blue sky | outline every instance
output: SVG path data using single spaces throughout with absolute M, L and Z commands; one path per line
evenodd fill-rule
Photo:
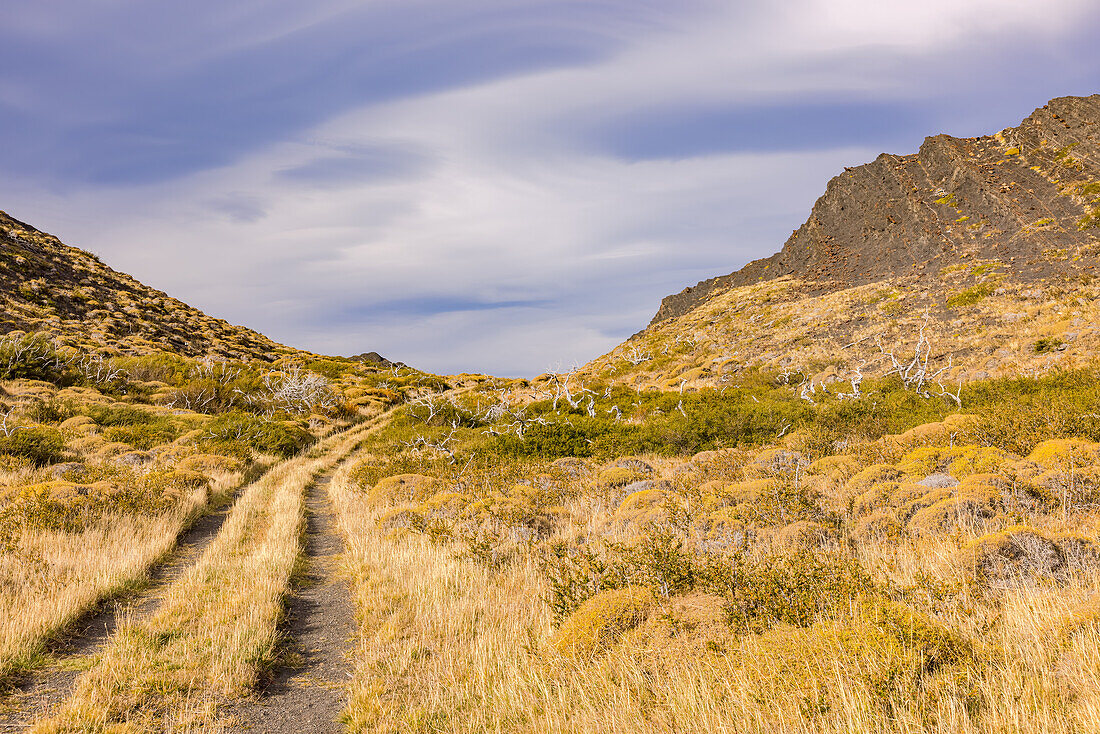
M 1100 93 L 1100 5 L 1079 0 L 934 0 L 918 3 L 859 0 L 792 0 L 784 4 L 695 0 L 563 1 L 503 0 L 255 0 L 155 3 L 130 0 L 8 1 L 0 33 L 0 209 L 100 255 L 110 264 L 199 307 L 297 346 L 339 355 L 374 350 L 432 371 L 531 374 L 595 357 L 645 325 L 663 296 L 777 250 L 835 173 L 886 152 L 910 153 L 930 134 L 980 135 L 1013 125 L 1052 96 Z

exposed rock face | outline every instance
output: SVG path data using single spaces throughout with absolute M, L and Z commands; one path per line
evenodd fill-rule
M 882 155 L 870 163 L 850 169 L 831 180 L 806 221 L 773 256 L 752 262 L 731 275 L 713 278 L 664 299 L 652 323 L 687 313 L 717 291 L 787 275 L 818 282 L 822 290 L 840 289 L 893 276 L 929 273 L 965 258 L 998 258 L 1022 274 L 1033 268 L 1049 274 L 1052 268 L 1076 268 L 1070 256 L 1060 267 L 1042 253 L 1066 249 L 1070 254 L 1100 241 L 1100 96 L 1055 98 L 1015 127 L 989 137 L 959 138 L 941 135 L 927 138 L 916 155 Z
M 58 239 L 0 212 L 0 334 L 16 331 L 40 331 L 51 334 L 56 341 L 89 350 L 105 349 L 141 353 L 163 350 L 193 356 L 272 359 L 297 352 L 258 333 L 212 317 L 103 264 L 94 254 L 61 243 Z
M 385 358 L 377 352 L 372 351 L 350 357 L 350 359 L 356 360 L 370 364 L 376 364 L 386 368 L 394 364 Z

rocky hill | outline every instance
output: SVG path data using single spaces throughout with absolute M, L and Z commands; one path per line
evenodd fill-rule
M 833 178 L 806 221 L 775 255 L 751 263 L 735 273 L 707 280 L 665 299 L 648 329 L 586 367 L 588 372 L 636 386 L 683 389 L 730 384 L 742 368 L 755 365 L 787 372 L 796 380 L 844 381 L 861 374 L 882 374 L 895 366 L 890 356 L 912 359 L 919 348 L 943 380 L 961 381 L 1091 363 L 1099 347 L 1096 268 L 1100 261 L 1100 96 L 1056 98 L 1016 126 L 987 137 L 960 139 L 942 135 L 928 138 L 914 156 L 885 155 Z
M 940 134 L 926 139 L 917 154 L 902 156 L 883 154 L 869 164 L 851 168 L 831 180 L 806 221 L 773 256 L 752 262 L 735 273 L 710 279 L 665 298 L 652 323 L 683 315 L 724 289 L 787 276 L 814 283 L 815 291 L 832 291 L 898 276 L 934 276 L 941 269 L 965 259 L 994 259 L 1009 266 L 1017 277 L 1047 278 L 1079 269 L 1079 255 L 1095 251 L 1100 233 L 1100 95 L 1056 98 L 1034 112 L 1019 125 L 990 136 L 963 139 Z M 1071 253 L 1071 258 L 1049 258 L 1051 253 Z
M 57 239 L 0 211 L 0 335 L 17 331 L 41 331 L 51 334 L 57 342 L 84 349 L 142 353 L 161 350 L 187 355 L 270 360 L 297 352 L 258 333 L 208 315 L 103 264 L 94 254 L 64 244 Z

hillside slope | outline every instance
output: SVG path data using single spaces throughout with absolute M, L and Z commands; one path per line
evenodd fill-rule
M 928 138 L 914 156 L 885 155 L 833 178 L 806 221 L 776 254 L 666 298 L 648 328 L 586 367 L 586 372 L 638 387 L 687 389 L 730 384 L 745 366 L 774 368 L 815 386 L 889 372 L 896 360 L 912 360 L 918 349 L 941 380 L 956 383 L 993 376 L 1028 374 L 1091 363 L 1099 347 L 1096 270 L 1100 253 L 1100 95 L 1054 99 L 1020 124 L 989 137 L 958 139 L 942 135 Z
M 51 334 L 59 344 L 93 349 L 140 353 L 162 350 L 192 356 L 273 360 L 296 351 L 253 331 L 213 317 L 103 264 L 94 254 L 64 244 L 57 239 L 0 211 L 0 334 L 16 331 L 41 331 Z
M 963 258 L 993 258 L 1010 265 L 1018 276 L 1049 277 L 1074 269 L 1065 261 L 1044 256 L 1050 252 L 1072 252 L 1095 247 L 1100 233 L 1100 95 L 1056 98 L 1034 112 L 1018 126 L 990 136 L 958 139 L 944 134 L 927 138 L 916 154 L 902 156 L 883 154 L 868 164 L 852 168 L 832 179 L 808 218 L 775 255 L 750 263 L 737 272 L 704 281 L 664 299 L 652 323 L 682 315 L 724 289 L 787 276 L 815 283 L 815 291 L 838 290 L 898 275 L 932 276 Z

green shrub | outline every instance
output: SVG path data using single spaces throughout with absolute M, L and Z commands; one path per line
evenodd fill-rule
M 317 359 L 306 363 L 306 369 L 321 375 L 331 380 L 337 380 L 349 373 L 355 372 L 358 366 L 356 362 L 350 361 L 327 359 Z
M 683 539 L 672 533 L 651 527 L 638 542 L 630 544 L 603 541 L 578 547 L 561 542 L 551 544 L 546 550 L 541 567 L 550 589 L 548 601 L 556 619 L 560 620 L 570 615 L 588 599 L 604 591 L 631 586 L 643 587 L 660 596 L 667 598 L 691 589 L 706 574 L 700 574 L 706 562 L 684 547 Z
M 157 422 L 160 417 L 150 411 L 134 405 L 123 403 L 101 404 L 84 406 L 80 412 L 91 418 L 99 425 L 105 427 L 147 425 Z
M 994 290 L 993 285 L 989 283 L 982 283 L 972 287 L 955 293 L 948 297 L 946 303 L 948 307 L 955 308 L 971 306 L 976 304 L 992 294 Z
M 1021 455 L 1027 455 L 1041 442 L 1049 439 L 1076 437 L 1100 440 L 1100 383 L 1095 369 L 1053 371 L 1039 378 L 1017 377 L 981 381 L 968 385 L 969 401 L 968 410 L 979 414 L 981 418 L 972 431 L 972 440 L 982 445 L 993 446 Z
M 799 552 L 791 555 L 767 557 L 759 560 L 743 562 L 739 559 L 710 578 L 710 590 L 727 598 L 727 612 L 730 623 L 738 629 L 760 632 L 779 622 L 799 627 L 808 627 L 822 617 L 835 615 L 847 608 L 853 598 L 873 593 L 876 586 L 856 560 L 843 558 L 827 558 L 808 552 Z
M 21 426 L 15 428 L 8 436 L 0 436 L 0 453 L 26 459 L 39 466 L 57 462 L 63 459 L 64 441 L 60 432 L 56 429 L 36 426 L 28 427 Z
M 169 421 L 125 426 L 117 426 L 106 428 L 102 433 L 108 441 L 124 443 L 141 450 L 147 450 L 159 445 L 171 442 L 184 432 Z
M 28 407 L 25 412 L 26 417 L 37 423 L 59 423 L 75 415 L 77 409 L 70 403 L 65 403 L 52 398 L 48 400 L 37 400 Z
M 171 416 L 159 415 L 136 405 L 121 403 L 103 405 L 88 405 L 79 410 L 104 428 L 103 435 L 110 441 L 125 443 L 142 450 L 147 450 L 155 446 L 173 441 L 192 427 L 183 420 Z
M 48 339 L 43 335 L 31 333 L 18 336 L 8 336 L 0 337 L 0 379 L 9 380 L 22 378 L 57 382 L 65 376 L 64 362 Z
M 1037 354 L 1044 354 L 1056 351 L 1063 344 L 1062 340 L 1056 337 L 1045 337 L 1039 339 L 1033 346 L 1033 352 Z
M 804 627 L 824 617 L 842 612 L 854 597 L 877 592 L 874 583 L 855 559 L 828 558 L 806 551 L 747 560 L 737 554 L 726 556 L 698 554 L 686 549 L 682 537 L 653 527 L 637 543 L 627 544 L 604 541 L 577 547 L 560 542 L 551 545 L 542 559 L 542 569 L 550 590 L 548 601 L 557 621 L 566 617 L 592 597 L 607 590 L 635 586 L 647 589 L 659 597 L 667 598 L 698 589 L 725 597 L 729 624 L 746 631 L 762 631 L 779 622 Z
M 308 431 L 286 422 L 267 419 L 241 412 L 231 412 L 216 416 L 204 426 L 205 436 L 200 445 L 211 451 L 250 460 L 253 450 L 286 458 L 295 455 L 311 444 L 315 438 Z

